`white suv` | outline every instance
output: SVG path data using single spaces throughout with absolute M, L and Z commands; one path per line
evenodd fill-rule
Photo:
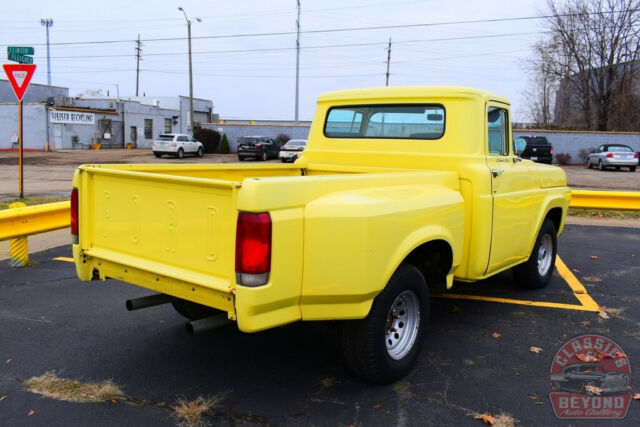
M 204 149 L 202 144 L 191 136 L 186 134 L 161 134 L 153 143 L 153 154 L 159 158 L 164 154 L 172 155 L 178 158 L 182 158 L 186 154 L 193 154 L 199 157 L 203 157 Z

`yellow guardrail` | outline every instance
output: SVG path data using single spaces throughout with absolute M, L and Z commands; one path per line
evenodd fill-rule
M 1 210 L 0 211 L 0 241 L 36 234 L 69 227 L 70 223 L 70 202 L 67 201 Z
M 622 210 L 640 210 L 640 192 L 609 191 L 595 190 L 572 190 L 571 197 L 570 207 L 575 208 L 611 209 Z

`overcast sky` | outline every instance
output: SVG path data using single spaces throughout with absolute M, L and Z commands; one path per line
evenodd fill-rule
M 182 6 L 192 21 L 194 96 L 213 100 L 215 112 L 226 118 L 290 120 L 294 118 L 295 82 L 296 0 L 159 0 L 61 1 L 27 0 L 6 5 L 0 19 L 0 48 L 5 58 L 7 45 L 34 46 L 37 69 L 33 82 L 46 83 L 46 36 L 40 18 L 52 18 L 54 23 L 50 30 L 52 85 L 69 87 L 71 96 L 96 88 L 123 97 L 135 95 L 136 73 L 135 40 L 139 34 L 143 41 L 140 77 L 140 95 L 155 96 L 188 95 L 187 29 L 184 17 L 177 7 Z M 327 91 L 346 88 L 384 86 L 388 39 L 392 39 L 390 85 L 467 85 L 491 90 L 511 99 L 515 121 L 528 121 L 523 93 L 528 81 L 524 64 L 544 28 L 542 19 L 522 19 L 497 22 L 459 23 L 465 21 L 536 17 L 544 7 L 544 0 L 301 0 L 300 120 L 312 119 L 317 95 Z M 396 28 L 360 29 L 383 26 Z M 355 29 L 351 31 L 321 31 Z

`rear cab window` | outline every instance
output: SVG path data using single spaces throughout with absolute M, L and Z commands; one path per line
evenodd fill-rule
M 440 139 L 445 133 L 445 110 L 442 105 L 430 104 L 409 104 L 407 105 L 366 105 L 333 107 L 328 111 L 324 128 L 324 135 L 329 138 L 415 139 L 424 139 L 431 140 Z

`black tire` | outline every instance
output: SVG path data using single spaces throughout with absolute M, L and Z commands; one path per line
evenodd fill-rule
M 555 225 L 550 219 L 546 218 L 543 222 L 540 230 L 529 258 L 526 262 L 514 267 L 513 271 L 518 285 L 527 289 L 538 289 L 546 287 L 551 279 L 555 265 L 555 261 L 557 250 L 557 237 Z M 541 249 L 544 240 L 546 246 L 551 244 L 551 249 Z M 544 257 L 542 263 L 539 267 L 540 257 Z
M 196 154 L 198 158 L 199 157 L 203 157 L 204 152 L 203 151 L 202 147 L 199 147 Z
M 154 154 L 156 158 L 161 158 L 162 154 L 157 152 L 152 153 Z
M 181 148 L 179 148 L 176 154 L 176 156 L 178 159 L 182 159 L 184 156 L 184 150 Z
M 615 166 L 615 170 L 618 171 L 620 171 L 621 167 L 619 166 Z
M 260 158 L 261 158 L 262 161 L 266 161 L 268 159 L 267 152 L 265 151 L 263 151 Z
M 238 156 L 238 160 L 240 161 L 244 161 L 244 157 Z
M 429 300 L 427 284 L 421 272 L 414 265 L 404 264 L 398 268 L 382 291 L 374 300 L 368 316 L 363 319 L 344 322 L 342 329 L 342 344 L 344 356 L 348 366 L 358 376 L 373 383 L 388 384 L 405 376 L 412 367 L 419 354 L 426 335 L 429 315 Z M 408 334 L 408 345 L 402 346 L 406 352 L 392 357 L 387 342 L 393 332 L 398 340 L 398 330 L 389 330 L 396 325 Z M 399 316 L 392 309 L 402 297 L 415 298 L 414 304 L 404 304 L 407 309 L 407 319 L 411 318 L 409 307 L 417 308 L 416 328 L 410 328 L 410 320 L 403 326 L 401 316 L 406 315 L 403 310 Z M 401 343 L 402 339 L 396 342 Z
M 588 169 L 592 169 L 593 167 L 593 166 L 588 158 L 586 162 L 586 166 Z
M 175 310 L 184 317 L 190 320 L 196 320 L 215 315 L 221 312 L 220 310 L 185 300 L 175 300 L 171 302 L 171 303 Z
M 286 163 L 288 161 L 284 158 L 281 158 L 282 163 Z
M 630 166 L 629 169 L 630 172 L 635 172 L 637 167 L 635 166 Z
M 598 168 L 600 171 L 604 171 L 604 169 L 605 169 L 603 164 L 601 160 L 599 160 L 598 167 Z

